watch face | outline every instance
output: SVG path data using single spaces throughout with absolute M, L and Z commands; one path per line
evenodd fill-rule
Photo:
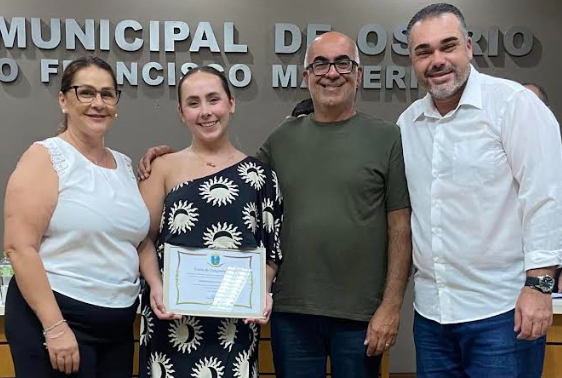
M 548 276 L 545 276 L 539 277 L 539 285 L 542 291 L 545 292 L 551 292 L 553 289 L 555 282 L 553 278 L 547 275 Z

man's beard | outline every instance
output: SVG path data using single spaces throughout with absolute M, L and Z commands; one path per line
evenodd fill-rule
M 470 71 L 470 66 L 468 65 L 464 70 L 458 70 L 452 69 L 453 77 L 453 81 L 438 85 L 431 86 L 427 80 L 426 88 L 433 98 L 440 99 L 445 99 L 455 94 L 466 82 L 468 78 Z

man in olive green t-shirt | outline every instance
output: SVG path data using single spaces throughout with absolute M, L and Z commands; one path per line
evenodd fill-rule
M 381 353 L 395 343 L 404 291 L 407 283 L 411 261 L 411 245 L 409 221 L 409 204 L 399 127 L 385 121 L 357 112 L 355 108 L 355 96 L 362 74 L 356 45 L 345 34 L 330 32 L 317 38 L 306 51 L 304 77 L 308 85 L 314 105 L 314 113 L 304 117 L 289 119 L 272 132 L 256 156 L 269 164 L 277 173 L 284 198 L 284 220 L 281 233 L 281 244 L 284 260 L 279 269 L 274 290 L 274 311 L 272 315 L 272 344 L 277 378 L 314 377 L 325 376 L 326 358 L 330 356 L 332 378 L 365 378 L 378 376 Z
M 257 154 L 258 158 L 269 164 L 277 173 L 284 198 L 284 220 L 281 231 L 281 244 L 284 260 L 279 269 L 273 295 L 274 303 L 272 318 L 272 345 L 277 378 L 318 378 L 326 375 L 326 359 L 330 356 L 332 378 L 370 378 L 378 376 L 381 353 L 395 344 L 404 292 L 407 284 L 411 261 L 410 212 L 399 127 L 385 121 L 357 112 L 355 108 L 355 96 L 362 74 L 357 47 L 349 37 L 337 32 L 328 32 L 316 38 L 306 52 L 304 77 L 309 87 L 315 110 L 311 115 L 286 121 L 273 131 Z M 155 156 L 170 151 L 169 147 L 152 148 L 138 165 L 142 176 L 148 176 L 150 162 Z

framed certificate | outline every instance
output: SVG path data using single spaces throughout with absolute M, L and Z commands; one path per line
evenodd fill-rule
M 165 244 L 164 253 L 164 270 L 163 275 L 164 303 L 168 311 L 176 314 L 215 317 L 240 318 L 263 318 L 266 300 L 266 269 L 265 248 L 260 248 L 245 250 L 225 250 L 188 248 Z

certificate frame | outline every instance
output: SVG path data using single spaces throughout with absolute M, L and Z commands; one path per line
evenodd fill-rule
M 236 250 L 228 249 L 193 248 L 172 245 L 165 242 L 164 249 L 163 286 L 164 292 L 164 304 L 168 312 L 177 314 L 210 317 L 233 318 L 264 318 L 263 314 L 266 303 L 266 252 L 264 247 Z

